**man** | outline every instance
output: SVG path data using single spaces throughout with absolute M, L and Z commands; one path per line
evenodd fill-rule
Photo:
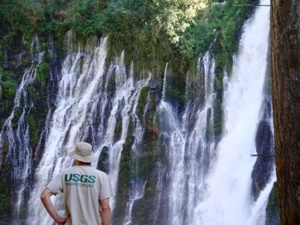
M 81 142 L 76 145 L 75 150 L 70 152 L 69 156 L 74 159 L 75 165 L 64 170 L 51 181 L 43 191 L 41 194 L 41 201 L 49 214 L 57 224 L 62 225 L 64 224 L 69 225 L 111 225 L 111 210 L 109 204 L 109 197 L 113 196 L 113 192 L 110 181 L 105 173 L 96 169 L 91 167 L 91 162 L 96 161 L 97 159 L 92 150 L 92 146 L 85 142 Z M 64 200 L 67 217 L 63 217 L 59 216 L 49 196 L 58 194 L 62 192 Z

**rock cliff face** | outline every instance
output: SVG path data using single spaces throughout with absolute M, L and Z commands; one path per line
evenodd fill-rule
M 300 2 L 295 0 L 272 0 L 271 11 L 271 32 L 272 70 L 273 106 L 274 113 L 275 143 L 276 165 L 278 184 L 280 211 L 280 219 L 282 225 L 293 225 L 300 224 L 300 131 L 300 65 L 299 67 L 300 55 Z

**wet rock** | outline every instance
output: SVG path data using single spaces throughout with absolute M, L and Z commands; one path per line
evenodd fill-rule
M 257 159 L 252 172 L 252 192 L 255 199 L 257 198 L 261 190 L 265 187 L 269 180 L 271 175 L 272 169 L 274 163 L 273 146 L 272 132 L 270 126 L 268 122 L 263 120 L 259 123 L 256 136 L 256 140 L 255 141 L 256 143 Z

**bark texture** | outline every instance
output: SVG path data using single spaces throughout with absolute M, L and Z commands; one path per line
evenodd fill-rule
M 300 68 L 299 64 L 300 58 L 300 24 L 299 20 L 300 10 L 300 1 L 296 0 L 271 0 L 271 63 L 273 107 L 274 117 L 276 168 L 278 185 L 280 212 L 280 219 L 281 225 L 296 225 L 300 224 Z

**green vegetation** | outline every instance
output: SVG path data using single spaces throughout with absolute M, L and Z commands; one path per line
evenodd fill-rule
M 146 113 L 142 117 L 145 125 L 145 129 L 144 133 L 143 142 L 141 145 L 141 148 L 138 163 L 139 172 L 135 175 L 145 178 L 150 179 L 150 175 L 155 161 L 156 161 L 157 151 L 160 151 L 157 149 L 159 134 L 159 126 L 157 118 L 156 110 L 156 104 L 155 100 L 157 96 L 155 92 L 148 87 L 144 87 L 141 91 L 139 100 L 143 106 L 143 110 L 139 110 Z M 145 106 L 148 101 L 148 105 L 146 108 Z
M 41 134 L 48 111 L 48 107 L 46 102 L 47 98 L 47 86 L 50 76 L 50 70 L 48 62 L 42 62 L 38 67 L 36 73 L 36 78 L 35 82 L 28 86 L 27 93 L 28 97 L 27 101 L 33 103 L 33 107 L 29 108 L 29 113 L 25 115 L 25 120 L 28 124 L 30 128 L 29 130 L 30 134 L 30 143 L 33 149 L 36 147 Z
M 156 114 L 157 109 L 156 107 L 155 100 L 158 94 L 154 89 L 147 90 L 148 99 L 148 103 L 146 108 L 144 108 L 145 113 L 144 116 L 145 121 L 147 121 L 144 135 L 143 139 L 143 143 L 141 143 L 138 162 L 138 171 L 134 175 L 146 182 L 143 198 L 135 202 L 133 211 L 135 212 L 132 219 L 134 224 L 139 223 L 143 224 L 147 224 L 151 223 L 149 220 L 149 211 L 156 209 L 155 200 L 157 196 L 156 181 L 157 183 L 156 164 L 157 162 L 161 162 L 163 159 L 162 146 L 160 146 L 159 133 L 160 128 L 158 114 Z
M 136 111 L 137 116 L 141 119 L 143 119 L 144 110 L 145 106 L 147 103 L 149 88 L 150 90 L 149 86 L 146 86 L 145 88 L 144 86 L 140 92 L 139 98 L 138 99 L 138 103 Z
M 10 211 L 11 211 L 10 197 L 9 192 L 9 188 L 7 180 L 7 178 L 2 178 L 0 184 L 0 211 L 1 215 L 5 215 L 8 216 Z
M 12 100 L 14 96 L 17 88 L 17 85 L 14 79 L 14 74 L 11 72 L 5 70 L 1 68 L 0 69 L 0 84 L 2 88 L 2 97 L 4 100 L 8 99 Z
M 131 120 L 130 119 L 128 130 L 128 135 L 124 144 L 123 143 L 123 148 L 121 156 L 120 165 L 120 169 L 118 183 L 118 187 L 117 206 L 114 212 L 114 221 L 116 221 L 120 222 L 123 220 L 125 213 L 126 203 L 128 199 L 129 193 L 128 193 L 130 182 L 132 165 L 131 158 L 131 146 L 133 145 L 134 141 L 134 136 L 132 135 L 133 131 L 133 124 Z
M 0 121 L 0 125 L 1 127 L 4 121 L 10 114 L 13 107 L 14 101 L 13 101 L 17 88 L 17 83 L 14 77 L 14 73 L 10 71 L 0 68 L 0 110 L 1 114 Z
M 158 146 L 159 140 L 158 141 L 159 133 L 158 120 L 155 119 L 156 115 L 156 101 L 157 95 L 156 91 L 147 86 L 141 90 L 138 102 L 138 106 L 136 114 L 140 117 L 142 122 L 145 123 L 145 129 L 142 143 L 139 143 L 137 153 L 132 153 L 132 146 L 135 140 L 134 133 L 134 120 L 130 120 L 128 131 L 128 135 L 124 144 L 121 156 L 119 177 L 118 182 L 118 190 L 117 205 L 114 214 L 114 223 L 118 224 L 124 219 L 126 204 L 129 199 L 129 194 L 128 192 L 131 188 L 132 183 L 137 180 L 147 181 L 146 195 L 154 195 L 154 187 L 152 175 L 154 164 L 157 160 L 159 148 Z M 143 209 L 139 209 L 139 212 L 142 213 Z M 148 101 L 147 107 L 145 106 Z
M 120 139 L 122 134 L 122 118 L 120 114 L 118 114 L 118 115 L 115 128 L 114 133 L 114 140 L 116 141 Z
M 269 196 L 268 202 L 266 210 L 266 225 L 280 225 L 279 212 L 279 206 L 278 191 L 277 182 L 274 182 L 273 187 Z
M 5 161 L 7 162 L 1 164 L 0 169 L 0 217 L 1 221 L 6 222 L 10 221 L 12 209 L 11 207 L 10 186 L 10 173 L 11 165 L 9 160 Z M 2 157 L 5 158 L 8 151 L 8 143 L 6 140 L 5 142 L 2 153 Z
M 49 81 L 50 73 L 49 63 L 43 61 L 40 65 L 36 65 L 36 81 L 23 88 L 26 88 L 26 95 L 20 95 L 19 104 L 14 110 L 14 115 L 11 121 L 12 129 L 15 130 L 18 128 L 18 123 L 23 113 L 25 114 L 25 122 L 29 125 L 30 141 L 30 146 L 33 150 L 36 148 L 38 141 L 41 136 L 48 109 L 46 102 L 47 96 L 47 86 Z M 8 223 L 12 215 L 13 210 L 12 205 L 13 203 L 10 196 L 13 192 L 13 188 L 11 182 L 11 162 L 13 155 L 7 157 L 9 146 L 9 140 L 7 139 L 2 150 L 0 152 L 2 160 L 0 168 L 0 208 L 1 220 Z M 17 85 L 19 84 L 24 73 L 24 68 L 23 66 L 17 69 L 13 68 L 0 69 L 2 94 L 0 104 L 1 115 L 0 122 L 2 128 L 3 123 L 9 116 L 12 112 Z M 21 217 L 26 214 L 27 207 L 24 205 L 19 208 L 19 212 Z M 33 68 L 31 72 L 35 72 Z M 3 131 L 5 132 L 5 127 Z
M 238 7 L 233 4 L 253 2 L 258 0 L 229 0 L 224 3 L 214 0 L 92 0 L 72 0 L 68 1 L 58 0 L 43 1 L 37 0 L 17 0 L 9 1 L 5 0 L 0 7 L 0 19 L 4 25 L 0 27 L 0 46 L 6 47 L 18 42 L 21 49 L 28 49 L 34 33 L 38 35 L 40 39 L 46 41 L 51 37 L 57 47 L 62 47 L 66 33 L 71 30 L 74 41 L 84 44 L 90 43 L 95 36 L 100 37 L 109 36 L 109 49 L 108 58 L 118 55 L 125 49 L 125 63 L 128 67 L 131 62 L 135 62 L 136 74 L 144 70 L 152 70 L 160 80 L 166 62 L 169 62 L 172 73 L 168 85 L 167 98 L 179 105 L 179 111 L 185 103 L 185 90 L 186 74 L 188 70 L 194 71 L 198 57 L 206 51 L 211 43 L 215 42 L 212 53 L 216 61 L 216 88 L 220 93 L 222 89 L 222 81 L 224 68 L 230 73 L 232 62 L 232 55 L 238 50 L 238 42 L 244 20 L 248 18 L 252 9 L 248 7 Z M 13 95 L 14 83 L 5 83 L 6 95 Z M 114 92 L 114 83 L 109 82 L 109 89 Z
M 47 84 L 50 76 L 50 72 L 49 63 L 45 62 L 42 62 L 39 66 L 36 76 L 36 84 L 40 85 L 41 87 L 45 87 Z
M 109 96 L 113 97 L 115 95 L 116 91 L 116 77 L 115 72 L 114 74 L 108 77 L 107 86 L 107 91 L 109 95 Z
M 17 86 L 15 82 L 9 81 L 5 81 L 7 82 L 3 82 L 2 86 L 2 90 L 3 98 L 11 99 L 13 98 L 16 91 Z
M 106 173 L 109 173 L 109 148 L 105 146 L 102 149 L 101 153 L 98 160 L 97 169 L 98 169 Z
M 80 44 L 91 44 L 94 37 L 109 36 L 108 62 L 125 49 L 125 63 L 128 68 L 134 61 L 135 77 L 145 71 L 151 71 L 155 80 L 162 81 L 165 64 L 169 62 L 166 96 L 177 108 L 178 112 L 182 112 L 186 99 L 186 78 L 188 71 L 191 78 L 197 75 L 195 70 L 198 57 L 210 48 L 211 54 L 214 58 L 216 63 L 216 77 L 215 81 L 216 97 L 213 113 L 209 113 L 208 120 L 213 116 L 214 126 L 207 129 L 207 139 L 212 135 L 220 135 L 222 130 L 222 95 L 224 70 L 230 73 L 232 62 L 232 55 L 236 53 L 243 23 L 249 16 L 252 9 L 234 6 L 234 4 L 253 2 L 257 0 L 227 0 L 225 4 L 220 4 L 215 0 L 43 0 L 3 0 L 0 6 L 0 101 L 0 126 L 11 111 L 14 98 L 23 68 L 16 68 L 16 63 L 8 60 L 8 66 L 4 63 L 8 56 L 18 54 L 24 50 L 28 53 L 34 35 L 38 35 L 40 42 L 40 47 L 34 51 L 45 50 L 45 60 L 38 67 L 35 82 L 29 85 L 27 89 L 27 99 L 22 99 L 23 103 L 28 101 L 32 107 L 26 109 L 25 120 L 29 126 L 31 148 L 35 148 L 41 135 L 48 109 L 47 101 L 47 87 L 50 75 L 49 60 L 47 51 L 48 41 L 53 41 L 56 49 L 63 49 L 65 37 L 68 31 L 72 31 L 73 41 Z M 116 212 L 116 219 L 121 221 L 128 195 L 128 188 L 132 178 L 141 177 L 147 180 L 145 196 L 152 196 L 154 182 L 151 176 L 151 169 L 159 157 L 163 158 L 159 145 L 159 127 L 156 113 L 157 101 L 161 96 L 160 86 L 154 87 L 145 87 L 141 90 L 136 111 L 137 116 L 142 120 L 145 125 L 144 142 L 140 145 L 141 150 L 138 161 L 139 172 L 133 172 L 132 164 L 131 147 L 134 142 L 133 129 L 133 122 L 130 121 L 127 138 L 122 150 L 119 180 L 119 187 Z M 0 210 L 9 211 L 9 194 L 5 188 L 9 185 L 4 178 L 0 185 Z M 116 90 L 115 75 L 108 78 L 106 90 L 111 96 L 115 95 Z M 114 138 L 116 142 L 120 139 L 122 130 L 122 116 L 118 115 Z M 22 112 L 21 109 L 16 109 L 12 123 L 14 130 Z M 99 161 L 105 161 L 108 149 L 104 148 Z M 148 208 L 145 204 L 143 208 L 146 214 Z M 4 173 L 6 168 L 1 168 L 0 173 Z
M 27 49 L 35 32 L 47 40 L 50 33 L 54 39 L 62 39 L 68 30 L 72 30 L 74 39 L 83 43 L 89 41 L 95 36 L 109 35 L 112 46 L 119 55 L 120 49 L 125 49 L 127 54 L 126 62 L 133 60 L 140 62 L 146 66 L 152 66 L 149 62 L 152 58 L 168 61 L 180 59 L 182 65 L 189 67 L 191 61 L 195 60 L 201 52 L 205 51 L 213 40 L 218 36 L 222 48 L 218 50 L 222 53 L 218 59 L 229 67 L 230 60 L 228 59 L 237 48 L 237 40 L 240 28 L 247 16 L 248 9 L 244 7 L 236 7 L 232 4 L 250 2 L 246 0 L 229 0 L 223 5 L 211 5 L 215 2 L 211 0 L 119 0 L 73 0 L 69 1 L 57 0 L 44 1 L 34 0 L 17 0 L 9 1 L 5 0 L 0 7 L 0 16 L 3 26 L 0 27 L 1 35 L 1 44 L 5 46 L 10 45 L 17 38 L 23 37 L 22 42 Z M 180 72 L 186 72 L 183 66 Z

